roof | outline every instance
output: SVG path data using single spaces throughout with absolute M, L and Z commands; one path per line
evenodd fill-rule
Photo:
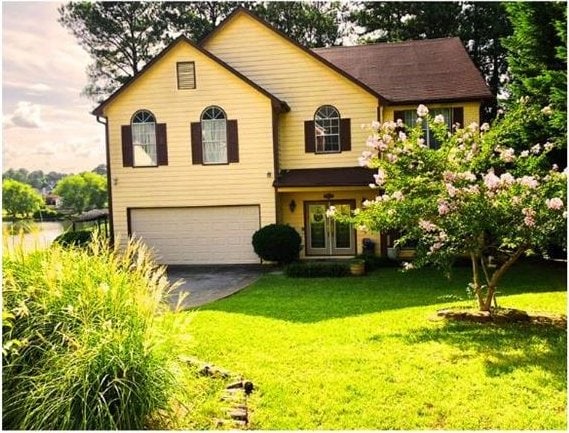
M 380 94 L 391 103 L 402 104 L 424 102 L 444 102 L 489 99 L 493 97 L 481 74 L 472 61 L 459 38 L 443 38 L 393 43 L 386 43 L 341 47 L 321 48 L 313 49 L 314 52 L 337 67 L 345 71 Z
M 321 168 L 315 169 L 301 169 L 283 170 L 274 182 L 274 186 L 281 187 L 304 187 L 327 186 L 333 187 L 346 186 L 367 186 L 374 181 L 373 175 L 374 170 L 357 166 L 359 167 Z
M 374 88 L 363 82 L 343 68 L 331 62 L 325 57 L 320 55 L 316 50 L 312 50 L 302 45 L 255 14 L 243 6 L 239 6 L 232 12 L 216 27 L 199 42 L 199 46 L 203 46 L 219 32 L 240 13 L 246 14 L 270 30 L 309 55 L 319 62 L 322 63 L 328 67 L 381 100 L 384 101 L 384 96 Z
M 78 222 L 85 222 L 99 220 L 103 219 L 107 219 L 109 215 L 109 209 L 93 209 L 86 212 L 82 213 L 76 217 L 73 218 L 73 221 Z
M 134 82 L 179 43 L 184 42 L 188 44 L 209 58 L 267 97 L 282 111 L 290 111 L 290 108 L 286 102 L 281 100 L 218 58 L 211 53 L 200 46 L 195 44 L 189 39 L 182 35 L 177 38 L 173 41 L 148 63 L 136 74 L 93 110 L 92 114 L 102 117 L 104 108 L 130 86 Z

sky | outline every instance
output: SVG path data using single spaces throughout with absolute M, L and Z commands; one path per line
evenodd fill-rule
M 96 117 L 90 114 L 96 103 L 80 93 L 87 82 L 86 69 L 90 61 L 88 54 L 80 47 L 73 36 L 57 22 L 59 2 L 2 2 L 2 172 L 10 168 L 75 173 L 88 171 L 105 162 L 105 147 L 104 126 L 96 122 Z

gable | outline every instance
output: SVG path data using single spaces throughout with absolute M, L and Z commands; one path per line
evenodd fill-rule
M 238 8 L 215 29 L 201 41 L 200 45 L 228 63 L 276 95 L 281 92 L 283 99 L 286 87 L 294 86 L 295 82 L 302 80 L 294 73 L 308 69 L 312 71 L 318 70 L 324 80 L 331 78 L 335 81 L 343 81 L 349 83 L 357 91 L 366 93 L 377 99 L 383 99 L 381 95 L 373 89 L 322 57 L 293 40 L 244 8 Z M 271 72 L 277 72 L 281 77 L 283 71 L 290 72 L 289 82 L 279 82 L 277 76 L 271 76 Z
M 139 86 L 141 80 L 148 81 L 150 76 L 154 75 L 154 70 L 164 64 L 167 58 L 175 67 L 173 80 L 177 88 L 180 86 L 179 68 L 177 63 L 183 63 L 188 62 L 190 58 L 200 58 L 200 61 L 213 65 L 221 72 L 231 75 L 231 79 L 237 79 L 250 88 L 255 90 L 271 100 L 272 104 L 280 111 L 287 111 L 288 107 L 286 103 L 278 98 L 213 55 L 200 47 L 194 44 L 186 37 L 180 36 L 169 45 L 143 68 L 140 72 L 133 77 L 93 110 L 92 114 L 99 116 L 103 116 L 106 110 L 119 98 L 125 93 L 132 91 L 132 88 Z M 191 53 L 181 57 L 176 57 L 176 53 L 180 52 L 180 50 Z M 199 72 L 194 70 L 194 80 L 200 80 L 196 76 Z M 151 81 L 149 85 L 155 85 Z

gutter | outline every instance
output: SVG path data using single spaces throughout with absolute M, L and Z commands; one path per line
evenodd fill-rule
M 109 134 L 108 120 L 106 117 L 96 114 L 96 121 L 101 124 L 105 125 L 105 141 L 106 155 L 107 177 L 108 204 L 109 216 L 108 220 L 109 224 L 110 245 L 114 247 L 114 230 L 113 217 L 112 194 L 112 183 L 110 157 Z M 100 120 L 105 118 L 105 121 Z

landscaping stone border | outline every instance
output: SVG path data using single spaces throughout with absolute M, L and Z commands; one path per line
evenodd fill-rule
M 216 428 L 226 427 L 246 429 L 249 425 L 250 421 L 250 411 L 248 405 L 248 398 L 255 388 L 252 382 L 243 378 L 242 376 L 221 368 L 209 363 L 204 362 L 196 358 L 184 356 L 180 360 L 196 368 L 200 374 L 215 379 L 231 380 L 230 384 L 226 386 L 221 400 L 228 403 L 228 407 L 226 411 L 226 418 L 222 419 L 216 419 Z

